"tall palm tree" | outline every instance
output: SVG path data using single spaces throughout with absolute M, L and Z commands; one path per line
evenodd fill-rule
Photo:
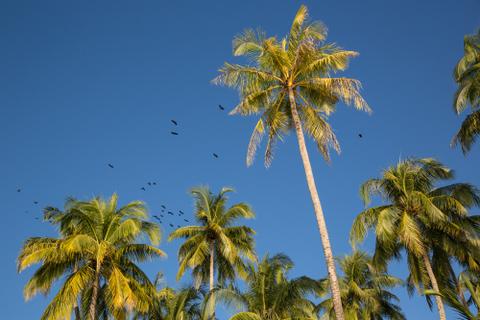
M 240 92 L 241 102 L 229 113 L 244 115 L 261 114 L 252 134 L 247 152 L 247 165 L 251 165 L 258 146 L 264 134 L 269 134 L 265 154 L 265 165 L 269 166 L 273 157 L 273 146 L 287 131 L 294 130 L 296 134 L 300 152 L 321 238 L 333 295 L 337 319 L 344 319 L 338 283 L 332 251 L 322 208 L 316 187 L 304 136 L 304 130 L 315 142 L 322 155 L 329 161 L 329 148 L 333 147 L 339 153 L 340 148 L 334 133 L 327 121 L 339 101 L 354 105 L 358 109 L 370 112 L 370 108 L 359 93 L 360 81 L 343 77 L 331 77 L 332 73 L 345 70 L 351 57 L 355 57 L 358 53 L 341 49 L 334 44 L 325 44 L 326 28 L 319 22 L 307 23 L 307 7 L 301 6 L 294 19 L 288 36 L 280 40 L 275 37 L 267 38 L 264 33 L 247 30 L 233 40 L 234 56 L 247 56 L 252 62 L 246 66 L 227 63 L 219 70 L 220 74 L 213 82 L 235 88 Z
M 144 204 L 138 200 L 121 207 L 117 207 L 117 195 L 114 194 L 109 200 L 95 198 L 89 201 L 74 201 L 69 203 L 65 212 L 49 212 L 46 218 L 60 227 L 61 236 L 57 238 L 34 237 L 26 241 L 18 258 L 18 270 L 22 271 L 33 264 L 40 263 L 40 267 L 34 274 L 25 287 L 25 295 L 27 299 L 38 293 L 47 294 L 55 282 L 65 276 L 66 278 L 59 291 L 44 311 L 41 319 L 61 319 L 68 318 L 80 299 L 83 313 L 82 318 L 93 319 L 104 318 L 107 313 L 117 318 L 124 318 L 131 309 L 144 310 L 148 309 L 147 299 L 149 292 L 153 287 L 150 281 L 136 263 L 163 256 L 164 252 L 154 246 L 135 242 L 141 237 L 146 236 L 154 245 L 158 245 L 160 238 L 160 232 L 157 225 L 146 220 L 148 216 Z
M 353 320 L 380 320 L 384 319 L 401 320 L 406 320 L 399 306 L 394 303 L 400 300 L 392 293 L 388 290 L 402 284 L 401 280 L 375 268 L 371 263 L 371 257 L 364 252 L 357 251 L 338 260 L 344 275 L 340 281 L 342 296 L 346 318 Z M 331 298 L 321 301 L 318 309 L 324 311 L 326 316 L 330 319 L 334 319 L 333 304 Z
M 321 282 L 305 276 L 289 279 L 288 274 L 294 265 L 290 258 L 282 254 L 278 254 L 272 257 L 266 255 L 257 266 L 250 265 L 246 279 L 246 291 L 240 294 L 243 302 L 247 310 L 236 314 L 229 320 L 238 320 L 249 319 L 258 320 L 303 319 L 309 319 L 313 320 L 317 319 L 315 303 L 308 298 L 320 294 L 325 290 Z
M 457 133 L 454 137 L 452 143 L 453 145 L 460 144 L 464 153 L 468 152 L 480 133 L 480 29 L 477 34 L 465 36 L 464 41 L 464 55 L 457 64 L 454 73 L 454 78 L 458 86 L 454 100 L 454 109 L 457 114 L 461 113 L 470 105 L 473 112 L 466 117 Z
M 409 282 L 419 289 L 421 284 L 425 288 L 430 285 L 435 292 L 440 293 L 439 284 L 432 265 L 431 257 L 444 257 L 447 261 L 441 261 L 445 265 L 451 257 L 461 263 L 478 270 L 478 221 L 468 216 L 468 210 L 471 206 L 480 204 L 479 190 L 468 184 L 459 183 L 436 188 L 435 184 L 441 181 L 453 178 L 453 171 L 432 159 L 407 159 L 384 171 L 380 178 L 370 179 L 361 186 L 361 195 L 364 202 L 368 206 L 372 194 L 379 194 L 386 203 L 382 205 L 366 209 L 355 218 L 350 235 L 353 244 L 363 240 L 369 228 L 374 229 L 376 234 L 376 246 L 373 261 L 376 266 L 384 267 L 393 258 L 399 258 L 402 248 L 406 252 L 409 271 Z M 443 302 L 440 296 L 436 294 L 435 299 L 440 319 L 446 319 Z
M 255 216 L 249 205 L 245 203 L 237 203 L 227 209 L 226 205 L 228 198 L 226 194 L 234 190 L 229 188 L 223 188 L 216 196 L 206 187 L 193 188 L 191 192 L 195 200 L 195 218 L 198 225 L 181 227 L 170 234 L 169 241 L 179 238 L 187 239 L 180 247 L 178 255 L 179 263 L 179 269 L 177 273 L 177 280 L 182 277 L 187 268 L 192 269 L 196 288 L 208 280 L 210 292 L 215 288 L 215 268 L 217 272 L 217 280 L 222 284 L 235 279 L 236 274 L 244 275 L 246 267 L 244 260 L 256 261 L 253 236 L 255 232 L 252 228 L 242 225 L 235 225 L 236 220 L 240 218 L 250 219 Z

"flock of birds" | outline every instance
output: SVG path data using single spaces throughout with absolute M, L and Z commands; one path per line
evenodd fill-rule
M 157 215 L 153 215 L 153 218 L 157 220 L 161 224 L 168 224 L 172 228 L 176 227 L 179 228 L 182 226 L 177 222 L 175 223 L 170 219 L 175 218 L 183 219 L 184 224 L 190 221 L 184 217 L 185 213 L 180 209 L 176 214 L 172 211 L 168 210 L 166 206 L 162 204 L 161 207 L 161 213 Z M 146 191 L 148 187 L 152 187 L 157 185 L 157 182 L 153 181 L 149 181 L 146 186 L 142 186 L 139 190 Z M 180 126 L 175 119 L 170 119 L 171 123 L 176 127 Z M 178 136 L 180 132 L 176 131 L 170 131 L 171 135 Z M 110 169 L 114 169 L 116 167 L 111 163 L 106 164 Z M 223 111 L 226 109 L 222 105 L 218 105 L 219 110 Z M 217 159 L 220 156 L 216 153 L 212 153 L 212 156 Z M 363 133 L 358 133 L 358 138 L 363 138 Z M 37 206 L 40 203 L 36 200 L 32 203 Z M 17 188 L 17 193 L 20 193 L 22 190 L 22 188 Z M 40 217 L 35 217 L 34 220 L 40 220 Z M 28 209 L 24 213 L 29 213 Z M 166 217 L 171 215 L 171 218 Z
M 161 213 L 157 215 L 153 215 L 153 218 L 157 220 L 159 224 L 164 224 L 169 226 L 172 228 L 176 227 L 179 228 L 182 226 L 178 223 L 187 223 L 190 221 L 184 217 L 185 213 L 180 209 L 175 215 L 173 211 L 167 210 L 166 206 L 162 204 L 161 207 Z M 157 182 L 153 181 L 148 181 L 145 186 L 140 187 L 140 190 L 146 191 L 148 187 L 152 187 L 157 186 Z M 179 127 L 179 123 L 174 119 L 169 120 L 175 127 Z M 115 169 L 115 164 L 109 163 L 106 165 L 111 169 Z M 178 136 L 180 132 L 176 131 L 170 131 L 171 135 Z M 179 218 L 184 220 L 181 222 L 173 221 L 172 218 Z M 212 156 L 217 159 L 220 156 L 216 153 L 212 153 Z M 224 111 L 225 109 L 222 105 L 218 105 L 219 110 Z M 22 192 L 22 188 L 16 188 L 17 193 Z M 36 200 L 32 203 L 37 206 L 40 203 Z M 40 220 L 40 217 L 34 217 L 35 220 Z M 29 210 L 25 210 L 25 213 L 29 214 Z M 172 217 L 170 219 L 165 216 L 167 215 Z

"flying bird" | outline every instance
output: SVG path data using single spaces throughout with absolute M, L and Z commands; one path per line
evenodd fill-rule
M 189 222 L 189 220 L 188 219 L 184 219 L 185 222 Z
M 157 183 L 155 182 L 153 182 L 153 185 L 157 185 Z
M 166 212 L 170 215 L 173 215 L 173 212 L 170 211 Z
M 37 201 L 32 202 L 36 205 L 37 203 L 38 205 L 38 201 Z
M 174 227 L 174 225 L 170 223 L 169 222 L 170 227 Z
M 176 121 L 172 119 L 171 121 L 176 127 L 178 125 L 177 121 Z
M 219 154 L 214 153 L 213 152 L 213 156 L 216 158 L 220 157 L 217 155 Z
M 144 191 L 146 191 L 145 187 L 141 187 L 140 189 Z
M 153 184 L 150 182 L 146 183 L 150 186 Z
M 224 109 L 224 107 L 223 106 L 219 104 L 219 106 L 218 104 L 219 109 L 223 111 Z
M 184 212 L 181 210 L 179 210 L 179 214 L 180 212 L 183 216 Z
M 362 138 L 363 136 L 360 132 L 358 135 L 359 138 Z
M 173 135 L 179 135 L 177 132 L 173 131 L 169 132 Z
M 181 228 L 181 226 L 179 225 L 177 225 L 177 228 Z
M 21 192 L 22 188 L 21 190 L 20 188 L 16 190 L 18 193 Z
M 165 209 L 166 209 L 166 206 L 165 205 L 161 205 L 162 208 Z
M 113 169 L 115 167 L 113 165 L 109 163 L 108 166 Z

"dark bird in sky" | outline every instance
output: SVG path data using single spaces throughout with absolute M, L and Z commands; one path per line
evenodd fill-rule
M 189 220 L 188 219 L 184 219 L 185 222 L 189 222 Z
M 183 216 L 184 212 L 181 210 L 179 210 L 179 214 L 180 212 Z
M 141 187 L 140 189 L 144 191 L 146 191 L 145 187 Z
M 176 121 L 172 119 L 171 121 L 176 127 L 178 125 L 177 121 Z
M 158 220 L 159 220 L 159 217 L 157 215 L 153 215 L 154 218 Z
M 146 183 L 150 186 L 153 184 L 150 182 Z
M 161 217 L 164 217 L 164 215 L 160 214 Z
M 177 228 L 181 228 L 181 226 L 179 225 L 177 225 Z
M 170 223 L 169 222 L 170 227 L 174 227 L 174 225 Z
M 21 189 L 20 188 L 15 191 L 20 192 L 21 192 Z
M 363 136 L 360 132 L 358 135 L 359 138 L 362 138 Z
M 174 135 L 178 135 L 178 133 L 174 131 L 171 131 L 171 134 Z
M 224 109 L 224 107 L 223 106 L 219 104 L 219 106 L 218 104 L 219 109 L 223 111 Z
M 165 205 L 161 205 L 161 206 L 164 210 L 166 207 Z
M 213 152 L 213 156 L 216 158 L 220 157 L 217 155 L 219 154 L 214 153 Z
M 109 163 L 108 166 L 113 169 L 115 167 L 113 165 Z
M 37 204 L 38 204 L 38 201 L 35 201 L 32 203 Z
M 153 182 L 153 185 L 157 185 L 157 183 L 155 182 Z
M 173 215 L 173 212 L 170 211 L 166 212 L 170 215 Z

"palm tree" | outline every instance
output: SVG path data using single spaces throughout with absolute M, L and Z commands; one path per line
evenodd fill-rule
M 296 319 L 317 319 L 316 309 L 315 305 L 309 298 L 310 296 L 319 295 L 325 290 L 320 282 L 305 276 L 293 279 L 289 279 L 288 274 L 294 265 L 290 258 L 282 254 L 278 254 L 272 257 L 266 255 L 257 266 L 250 265 L 246 279 L 247 290 L 239 295 L 245 306 L 248 311 L 238 313 L 229 320 L 244 320 L 242 319 L 265 320 Z
M 388 203 L 367 209 L 355 218 L 350 235 L 353 244 L 363 240 L 369 228 L 374 229 L 376 234 L 376 246 L 373 261 L 376 267 L 383 268 L 393 258 L 399 258 L 402 248 L 406 252 L 409 271 L 409 284 L 416 286 L 419 291 L 421 284 L 426 288 L 429 284 L 436 293 L 440 293 L 439 284 L 433 268 L 430 255 L 436 259 L 443 257 L 446 261 L 435 262 L 446 264 L 451 257 L 473 269 L 478 270 L 478 245 L 476 240 L 478 232 L 476 218 L 468 217 L 468 208 L 480 204 L 479 191 L 470 185 L 461 183 L 435 188 L 435 184 L 440 181 L 453 178 L 453 171 L 432 159 L 408 159 L 384 171 L 380 178 L 367 180 L 361 187 L 360 192 L 365 205 L 370 204 L 370 194 L 378 194 Z M 444 306 L 440 296 L 436 294 L 435 299 L 440 319 L 446 319 Z
M 480 29 L 477 34 L 465 36 L 464 41 L 464 55 L 457 64 L 454 73 L 454 78 L 458 86 L 454 100 L 454 111 L 458 114 L 462 113 L 470 104 L 473 112 L 467 116 L 463 122 L 459 130 L 452 140 L 452 145 L 460 144 L 464 153 L 468 152 L 480 133 Z
M 342 77 L 331 77 L 331 73 L 347 69 L 349 58 L 359 55 L 353 51 L 345 51 L 333 44 L 325 44 L 326 28 L 319 22 L 307 23 L 307 7 L 301 6 L 294 19 L 289 35 L 281 40 L 274 37 L 266 38 L 264 32 L 249 30 L 233 39 L 234 56 L 247 56 L 253 62 L 246 66 L 227 63 L 219 70 L 220 74 L 213 82 L 235 88 L 240 92 L 241 102 L 229 113 L 244 115 L 261 114 L 252 134 L 247 152 L 247 165 L 251 165 L 258 146 L 264 134 L 268 132 L 268 140 L 265 153 L 265 165 L 269 166 L 273 157 L 273 146 L 287 132 L 291 130 L 295 131 L 321 238 L 333 295 L 337 319 L 344 319 L 338 283 L 332 251 L 322 208 L 316 187 L 304 136 L 304 130 L 312 137 L 325 159 L 329 161 L 329 148 L 333 147 L 339 153 L 340 148 L 334 133 L 327 121 L 339 101 L 354 105 L 358 110 L 371 111 L 359 92 L 361 84 L 358 80 Z
M 141 237 L 145 236 L 155 245 L 159 244 L 160 234 L 158 225 L 146 221 L 148 216 L 144 204 L 138 200 L 121 207 L 117 207 L 118 196 L 114 194 L 109 200 L 95 198 L 89 201 L 69 201 L 65 212 L 49 209 L 45 218 L 60 227 L 60 238 L 33 237 L 26 241 L 18 258 L 18 270 L 22 271 L 33 264 L 40 263 L 41 267 L 36 271 L 25 287 L 24 295 L 27 299 L 38 293 L 47 294 L 55 282 L 65 276 L 65 280 L 59 291 L 44 311 L 41 319 L 61 319 L 68 318 L 80 299 L 84 318 L 92 320 L 111 314 L 117 318 L 124 318 L 130 309 L 143 310 L 148 309 L 147 298 L 153 287 L 150 281 L 136 263 L 163 256 L 164 252 L 153 246 L 135 242 Z
M 217 280 L 221 284 L 234 280 L 237 274 L 244 275 L 246 267 L 244 260 L 256 261 L 254 249 L 253 229 L 249 227 L 233 225 L 238 218 L 251 218 L 255 216 L 249 205 L 245 203 L 237 203 L 227 209 L 226 204 L 228 199 L 227 193 L 234 190 L 229 188 L 223 188 L 216 196 L 206 187 L 193 188 L 191 192 L 195 200 L 195 219 L 199 225 L 181 227 L 170 234 L 169 241 L 179 238 L 187 239 L 180 247 L 178 255 L 179 263 L 179 269 L 177 273 L 177 279 L 181 278 L 187 268 L 192 269 L 196 288 L 208 280 L 210 292 L 215 288 L 215 268 L 217 272 Z
M 380 320 L 384 319 L 401 320 L 406 319 L 401 311 L 399 306 L 394 303 L 400 300 L 392 293 L 388 290 L 402 284 L 401 280 L 375 268 L 371 263 L 371 257 L 363 252 L 355 251 L 350 255 L 348 255 L 338 260 L 344 275 L 340 280 L 340 284 L 345 313 L 347 319 L 358 320 Z M 330 297 L 319 304 L 319 310 L 324 311 L 326 316 L 330 319 L 334 319 L 333 304 Z

